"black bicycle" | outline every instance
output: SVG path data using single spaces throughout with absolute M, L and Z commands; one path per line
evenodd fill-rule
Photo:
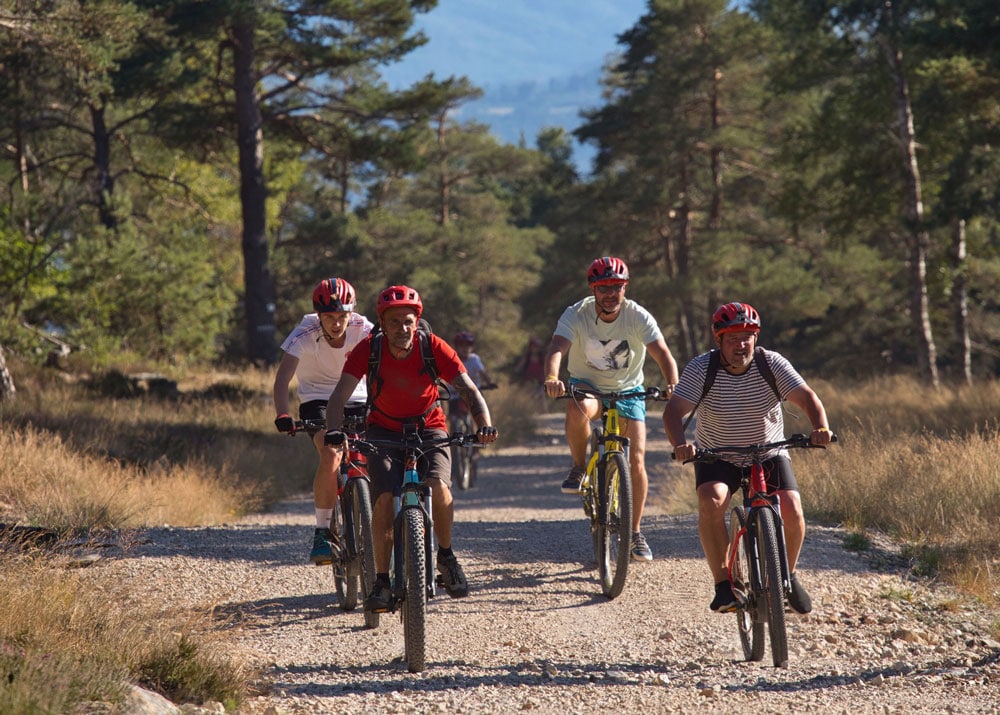
M 785 606 L 791 585 L 779 498 L 776 492 L 768 492 L 763 463 L 778 450 L 789 448 L 825 448 L 811 443 L 809 435 L 793 434 L 788 439 L 748 446 L 724 446 L 696 450 L 695 456 L 683 463 L 717 461 L 722 453 L 747 455 L 750 463 L 749 473 L 741 481 L 742 504 L 733 507 L 730 515 L 729 528 L 728 574 L 738 605 L 736 612 L 740 639 L 745 659 L 751 661 L 762 661 L 765 649 L 764 629 L 767 625 L 774 667 L 787 667 L 788 653 Z M 835 434 L 831 441 L 838 441 Z
M 375 568 L 372 535 L 372 505 L 370 484 L 364 454 L 348 448 L 341 461 L 338 482 L 338 494 L 331 523 L 331 530 L 336 535 L 339 546 L 335 551 L 332 566 L 335 590 L 339 607 L 345 611 L 352 611 L 370 594 L 375 582 Z M 350 437 L 357 438 L 363 436 L 367 409 L 365 403 L 350 403 L 345 408 L 342 430 Z M 325 430 L 325 422 L 321 420 L 296 421 L 296 428 L 311 432 Z M 364 617 L 366 628 L 376 628 L 379 623 L 379 614 L 365 610 Z
M 453 434 L 445 437 L 425 439 L 420 437 L 414 426 L 409 426 L 399 439 L 364 439 L 348 436 L 348 447 L 369 456 L 379 454 L 403 461 L 404 467 L 401 483 L 394 489 L 394 511 L 393 544 L 391 575 L 394 604 L 393 610 L 399 609 L 404 631 L 405 659 L 409 672 L 420 672 L 426 668 L 426 602 L 436 594 L 433 557 L 435 550 L 431 502 L 431 489 L 420 469 L 420 456 L 432 450 L 466 445 L 481 444 L 475 434 Z
M 467 446 L 451 446 L 451 471 L 452 483 L 461 490 L 466 490 L 475 485 L 478 469 L 479 452 L 475 447 Z M 471 433 L 475 431 L 475 425 L 465 401 L 461 399 L 453 399 L 449 401 L 448 422 L 450 433 Z M 496 389 L 498 385 L 491 383 L 480 386 L 480 391 Z

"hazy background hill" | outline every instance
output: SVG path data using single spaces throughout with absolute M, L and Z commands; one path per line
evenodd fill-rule
M 618 51 L 617 35 L 633 26 L 645 10 L 646 0 L 511 0 L 501 3 L 490 0 L 441 0 L 435 9 L 419 18 L 417 25 L 430 41 L 384 73 L 393 87 L 408 84 L 432 72 L 441 79 L 450 75 L 465 75 L 485 92 L 483 98 L 464 106 L 458 120 L 472 119 L 487 124 L 502 141 L 516 143 L 522 136 L 531 147 L 540 128 L 559 125 L 570 131 L 578 126 L 580 110 L 600 105 L 599 77 L 607 56 Z M 592 150 L 576 144 L 574 158 L 581 171 L 588 171 Z

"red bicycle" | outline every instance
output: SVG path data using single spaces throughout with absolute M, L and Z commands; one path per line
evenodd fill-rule
M 683 463 L 717 461 L 722 453 L 746 455 L 750 461 L 750 471 L 741 481 L 742 503 L 731 510 L 729 525 L 728 574 L 738 605 L 736 613 L 740 640 L 745 659 L 749 661 L 762 661 L 765 650 L 765 623 L 769 636 L 774 667 L 788 667 L 788 648 L 785 613 L 786 600 L 791 588 L 789 569 L 778 494 L 767 490 L 763 462 L 780 450 L 788 448 L 826 448 L 812 444 L 808 435 L 795 434 L 784 440 L 748 446 L 724 446 L 713 448 L 697 449 L 695 456 Z M 834 434 L 831 441 L 838 441 Z
M 339 554 L 333 561 L 333 579 L 339 607 L 345 611 L 353 611 L 371 592 L 376 578 L 372 531 L 372 504 L 370 483 L 365 456 L 359 450 L 350 448 L 351 440 L 363 437 L 367 410 L 365 403 L 352 403 L 345 406 L 342 430 L 349 436 L 348 447 L 341 462 L 338 480 L 338 499 L 336 500 L 331 528 L 337 536 L 340 544 Z M 301 421 L 296 423 L 296 428 L 312 431 L 325 429 L 325 421 Z M 379 614 L 364 610 L 365 627 L 376 628 L 379 624 Z

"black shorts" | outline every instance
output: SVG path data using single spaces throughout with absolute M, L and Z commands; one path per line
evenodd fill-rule
M 390 451 L 385 457 L 381 454 L 368 456 L 367 460 L 373 499 L 386 492 L 391 493 L 402 481 L 404 466 L 402 449 Z M 433 491 L 435 480 L 451 488 L 451 467 L 450 452 L 447 447 L 438 447 L 424 453 L 418 462 L 418 470 L 425 475 Z M 367 438 L 374 440 L 386 440 L 401 439 L 401 433 L 375 425 L 369 425 L 367 429 Z M 438 430 L 425 430 L 420 435 L 425 438 L 432 439 L 448 436 L 446 432 Z
M 705 483 L 716 482 L 721 482 L 727 485 L 731 493 L 735 493 L 739 488 L 743 478 L 749 476 L 751 467 L 740 467 L 726 461 L 720 460 L 713 463 L 695 463 L 696 489 Z M 783 490 L 790 490 L 799 491 L 792 468 L 790 460 L 784 456 L 778 456 L 763 462 L 768 491 Z
M 307 421 L 321 421 L 325 426 L 327 403 L 325 400 L 313 400 L 301 404 L 299 408 L 299 414 L 300 420 Z M 321 430 L 321 429 L 309 427 L 305 429 L 308 434 L 312 435 Z

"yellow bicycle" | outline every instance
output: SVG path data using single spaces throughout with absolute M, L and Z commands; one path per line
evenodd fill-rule
M 601 401 L 601 424 L 593 426 L 585 474 L 581 481 L 581 489 L 584 512 L 590 521 L 592 540 L 603 594 L 610 599 L 617 597 L 623 591 L 631 556 L 631 534 L 633 507 L 629 455 L 629 439 L 622 434 L 617 404 L 619 400 L 637 398 L 665 400 L 667 396 L 656 387 L 620 392 L 605 392 L 576 383 L 565 397 L 575 399 L 595 398 Z

